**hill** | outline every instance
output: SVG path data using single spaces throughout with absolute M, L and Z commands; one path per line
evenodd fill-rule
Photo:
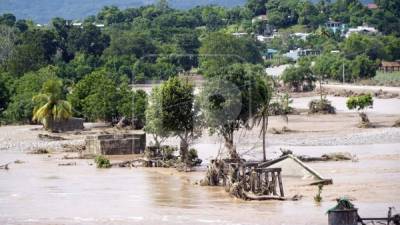
M 103 7 L 107 5 L 115 5 L 121 8 L 137 7 L 154 3 L 157 0 L 80 0 L 4 0 L 0 0 L 0 14 L 7 13 L 13 13 L 19 19 L 31 19 L 39 23 L 47 23 L 54 17 L 62 17 L 68 19 L 81 19 L 90 15 L 94 15 Z M 187 9 L 199 5 L 215 4 L 227 7 L 231 7 L 244 4 L 246 0 L 170 0 L 170 5 L 175 8 L 182 9 Z

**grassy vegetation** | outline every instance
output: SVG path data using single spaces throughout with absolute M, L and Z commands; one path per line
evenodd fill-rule
M 108 159 L 105 157 L 101 155 L 100 155 L 95 158 L 95 161 L 97 168 L 109 168 L 111 167 L 111 163 L 110 163 L 109 159 Z
M 376 76 L 371 79 L 367 80 L 364 80 L 360 81 L 360 84 L 367 85 L 373 85 L 392 86 L 400 86 L 400 70 L 399 72 L 385 73 L 378 71 L 377 72 Z

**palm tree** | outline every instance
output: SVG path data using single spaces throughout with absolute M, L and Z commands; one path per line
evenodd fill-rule
M 272 92 L 273 88 L 272 87 L 271 82 L 267 77 L 266 82 L 267 91 L 261 94 L 263 94 L 263 101 L 261 106 L 259 110 L 255 115 L 253 121 L 259 126 L 261 122 L 261 127 L 260 136 L 262 136 L 262 141 L 263 141 L 262 145 L 263 151 L 263 160 L 265 163 L 266 159 L 266 134 L 268 126 L 269 109 L 272 96 Z
M 42 122 L 45 128 L 47 129 L 50 121 L 54 120 L 55 121 L 64 120 L 69 119 L 72 115 L 72 108 L 69 102 L 61 99 L 62 93 L 62 83 L 58 80 L 53 79 L 46 81 L 43 85 L 41 92 L 37 95 L 33 97 L 33 101 L 35 105 L 33 112 L 33 121 L 38 121 Z

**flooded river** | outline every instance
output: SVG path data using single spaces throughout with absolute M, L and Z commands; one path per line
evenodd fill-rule
M 353 198 L 362 216 L 385 216 L 389 206 L 395 206 L 400 210 L 400 151 L 399 144 L 385 144 L 381 145 L 320 147 L 290 147 L 295 153 L 317 156 L 327 152 L 339 151 L 347 151 L 357 155 L 359 162 L 350 162 L 310 163 L 311 166 L 327 177 L 333 178 L 335 185 L 327 186 L 322 195 L 324 199 L 321 205 L 314 204 L 312 198 L 317 188 L 305 185 L 301 179 L 284 177 L 284 183 L 287 195 L 301 194 L 305 197 L 299 201 L 271 202 L 248 202 L 231 198 L 220 188 L 203 187 L 193 184 L 203 176 L 203 171 L 183 174 L 171 169 L 131 168 L 96 169 L 91 160 L 76 160 L 77 166 L 57 166 L 67 161 L 60 159 L 63 154 L 43 155 L 28 155 L 23 152 L 9 151 L 0 151 L 0 164 L 22 159 L 23 164 L 12 164 L 9 171 L 0 170 L 0 224 L 82 224 L 86 225 L 97 224 L 250 224 L 295 224 L 300 225 L 327 224 L 326 211 L 334 205 L 334 199 L 343 195 L 348 195 Z M 214 155 L 218 146 L 197 146 L 204 155 Z M 279 146 L 272 146 L 270 152 L 276 152 Z

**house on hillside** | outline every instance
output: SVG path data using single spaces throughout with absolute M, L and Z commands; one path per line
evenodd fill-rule
M 329 20 L 329 21 L 325 23 L 325 27 L 329 29 L 335 33 L 339 32 L 343 35 L 347 28 L 347 25 L 343 23 L 337 21 Z
M 382 61 L 380 65 L 379 70 L 386 73 L 391 72 L 400 71 L 400 60 L 396 61 Z
M 355 33 L 362 34 L 375 34 L 379 33 L 378 30 L 373 27 L 368 27 L 370 26 L 362 25 L 364 26 L 359 26 L 356 28 L 349 28 L 345 36 L 347 39 L 351 34 Z
M 278 50 L 274 49 L 270 49 L 270 48 L 268 49 L 262 53 L 263 58 L 266 59 L 271 59 L 275 56 L 274 55 L 278 53 Z
M 299 48 L 295 50 L 291 50 L 287 53 L 286 53 L 282 55 L 295 61 L 297 61 L 300 57 L 309 56 L 315 56 L 320 55 L 320 51 L 319 50 L 307 49 L 303 49 Z
M 308 36 L 312 35 L 310 34 L 312 33 L 307 33 L 297 32 L 290 35 L 293 36 L 305 41 L 307 40 Z

